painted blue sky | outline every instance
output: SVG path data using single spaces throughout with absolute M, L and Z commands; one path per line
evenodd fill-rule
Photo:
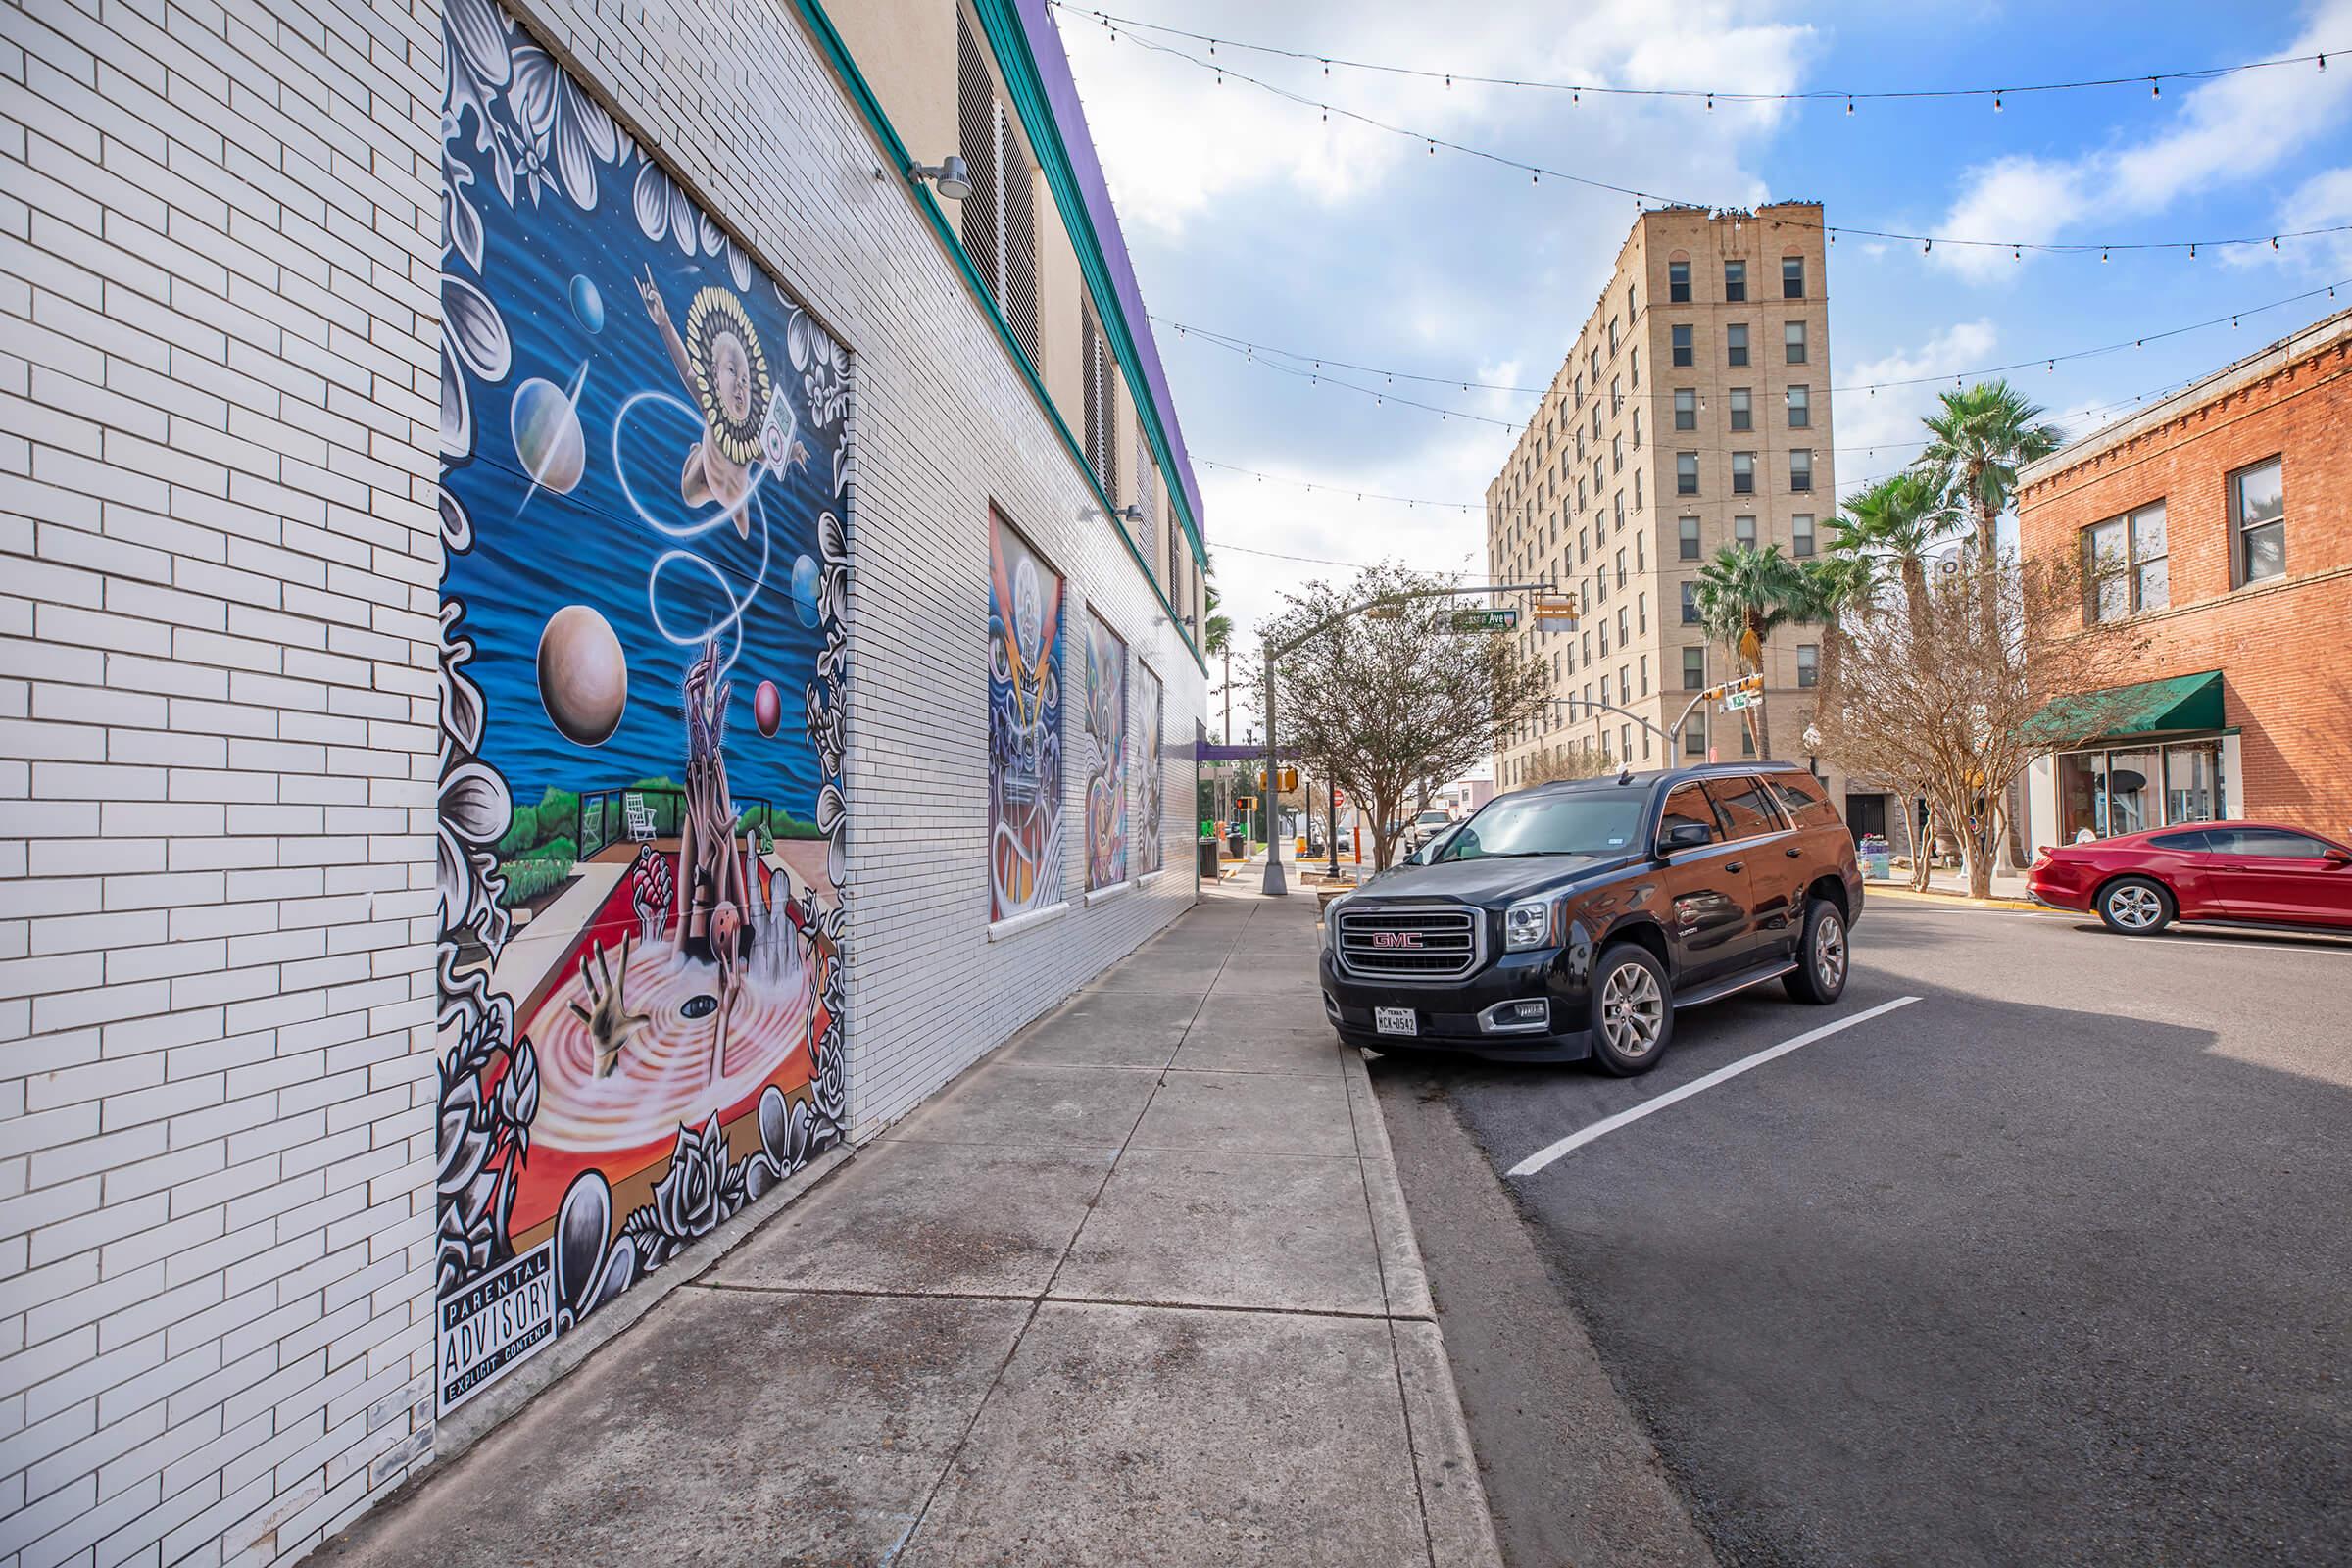
M 1458 6 L 1325 0 L 1096 0 L 1121 15 L 1241 40 L 1460 72 L 1635 85 L 1787 90 L 1982 86 L 2190 70 L 2342 48 L 2344 60 L 2210 80 L 2006 98 L 1998 115 L 1983 102 L 1728 107 L 1419 83 L 1220 50 L 1235 67 L 1319 100 L 1549 167 L 1725 206 L 1786 197 L 1823 200 L 1832 223 L 2000 240 L 2119 241 L 2258 234 L 2352 221 L 2352 3 L 2056 7 L 2006 3 L 1813 6 L 1616 0 L 1572 8 L 1537 0 Z M 1149 50 L 1066 10 L 1056 12 L 1148 303 L 1155 315 L 1312 354 L 1432 374 L 1542 386 L 1587 315 L 1635 216 L 1629 198 L 1571 188 L 1342 122 Z M 2352 278 L 2352 234 L 2234 252 L 2028 258 L 1839 240 L 1829 265 L 1835 380 L 1840 387 L 1965 370 L 2108 344 Z M 1476 503 L 1511 444 L 1509 433 L 1297 380 L 1162 326 L 1158 338 L 1194 456 L 1335 486 Z M 1222 591 L 1246 633 L 1296 584 L 1341 569 L 1218 549 L 1221 542 L 1355 563 L 1397 554 L 1429 568 L 1483 567 L 1483 519 L 1264 483 L 1202 465 L 1207 532 Z M 2094 427 L 2097 411 L 2194 377 L 2352 301 L 2349 288 L 2138 350 L 2012 376 L 2075 432 Z M 1901 466 L 1935 387 L 1836 397 L 1840 489 Z M 1423 398 L 1516 420 L 1535 400 L 1445 388 Z

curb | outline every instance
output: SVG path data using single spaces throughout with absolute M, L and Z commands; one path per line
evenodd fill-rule
M 1503 1568 L 1500 1548 L 1465 1417 L 1396 1168 L 1394 1152 L 1361 1050 L 1343 1049 L 1343 1067 L 1363 1171 L 1421 1504 L 1433 1568 Z
M 1924 892 L 1896 884 L 1874 883 L 1866 883 L 1866 899 L 1886 898 L 1901 902 L 1946 905 L 1957 907 L 1997 909 L 2062 914 L 2070 912 L 2032 901 L 1992 897 L 1983 898 L 1932 889 Z

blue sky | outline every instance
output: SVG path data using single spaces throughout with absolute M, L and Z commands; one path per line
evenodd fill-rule
M 1998 115 L 1983 102 L 1730 107 L 1418 83 L 1219 49 L 1219 60 L 1316 99 L 1542 165 L 1726 206 L 1791 197 L 1824 201 L 1831 223 L 1977 238 L 2114 242 L 2251 234 L 2352 222 L 2352 3 L 2097 6 L 1918 3 L 1897 7 L 1521 0 L 1454 7 L 1316 0 L 1096 0 L 1119 15 L 1242 40 L 1457 72 L 1644 85 L 1787 90 L 1974 86 L 2192 70 L 2341 47 L 2344 60 L 2217 79 L 2006 98 Z M 1335 120 L 1146 48 L 1067 10 L 1056 12 L 1148 304 L 1154 315 L 1339 360 L 1515 385 L 1544 385 L 1591 308 L 1635 215 L 1631 199 L 1545 181 Z M 1399 555 L 1433 570 L 1483 565 L 1482 517 L 1349 498 L 1354 489 L 1476 503 L 1512 442 L 1508 432 L 1310 384 L 1161 326 L 1158 339 L 1194 457 L 1315 481 L 1315 492 L 1200 467 L 1220 589 L 1246 634 L 1296 585 L 1345 568 L 1276 560 L 1220 544 L 1353 562 Z M 1830 259 L 1831 348 L 1838 386 L 1952 372 L 2111 343 L 2352 278 L 2352 234 L 2239 251 L 2037 258 L 1839 240 Z M 2012 376 L 2074 431 L 2095 426 L 2092 411 L 2213 369 L 2352 301 L 2348 288 L 2143 349 Z M 1935 386 L 1835 397 L 1840 489 L 1901 466 Z M 1444 387 L 1413 396 L 1507 419 L 1522 418 L 1535 400 Z

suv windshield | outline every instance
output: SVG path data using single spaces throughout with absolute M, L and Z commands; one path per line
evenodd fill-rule
M 1436 858 L 1446 861 L 1502 856 L 1581 855 L 1599 856 L 1624 853 L 1637 841 L 1645 799 L 1641 792 L 1604 793 L 1592 791 L 1496 801 L 1460 829 Z

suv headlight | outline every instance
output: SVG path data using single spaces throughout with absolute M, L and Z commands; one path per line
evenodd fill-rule
M 1505 915 L 1505 951 L 1514 952 L 1544 947 L 1549 943 L 1552 920 L 1551 901 L 1540 899 L 1520 902 L 1509 906 Z
M 1322 911 L 1323 922 L 1322 939 L 1325 947 L 1336 951 L 1336 920 L 1339 912 L 1352 894 L 1340 896 L 1324 906 Z

